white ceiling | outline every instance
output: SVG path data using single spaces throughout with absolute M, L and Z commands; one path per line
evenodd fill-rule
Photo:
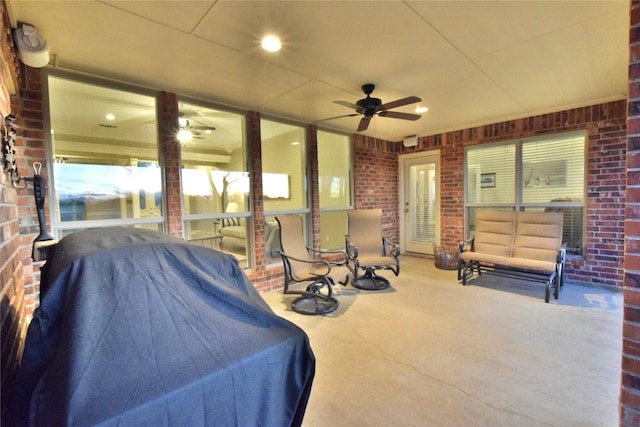
M 43 1 L 7 0 L 12 27 L 19 21 L 34 24 L 49 46 L 57 67 L 91 73 L 248 110 L 307 123 L 353 112 L 347 107 L 333 103 L 339 100 L 354 103 L 362 97 L 361 84 L 376 83 L 375 96 L 387 102 L 411 95 L 419 96 L 430 110 L 415 122 L 375 116 L 365 134 L 393 141 L 415 134 L 422 136 L 624 98 L 628 89 L 629 21 L 629 1 L 360 1 Z M 352 117 L 320 122 L 320 127 L 354 133 L 360 117 Z M 260 48 L 260 38 L 267 33 L 279 35 L 284 43 L 281 52 L 267 53 Z M 415 104 L 394 111 L 413 112 Z

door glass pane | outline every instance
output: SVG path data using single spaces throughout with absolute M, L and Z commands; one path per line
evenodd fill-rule
M 411 187 L 411 205 L 415 207 L 411 212 L 413 216 L 411 223 L 411 241 L 418 243 L 436 243 L 436 175 L 435 177 L 436 170 L 434 164 L 423 165 L 411 166 L 410 173 L 411 179 L 410 183 Z
M 128 225 L 143 225 L 156 230 L 163 221 L 163 198 L 161 172 L 158 161 L 158 151 L 155 97 L 52 76 L 48 76 L 49 106 L 54 167 L 55 214 L 53 224 L 59 235 L 65 230 Z

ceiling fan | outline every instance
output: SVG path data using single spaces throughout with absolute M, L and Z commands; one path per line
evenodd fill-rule
M 361 99 L 354 104 L 346 101 L 334 101 L 334 103 L 354 109 L 356 113 L 338 116 L 320 120 L 321 121 L 331 120 L 344 117 L 351 117 L 361 115 L 363 116 L 359 123 L 357 131 L 363 131 L 367 129 L 371 119 L 376 115 L 383 117 L 415 121 L 422 117 L 417 114 L 389 111 L 394 108 L 422 101 L 418 96 L 411 96 L 383 104 L 380 98 L 374 98 L 370 96 L 376 87 L 373 83 L 363 84 L 362 89 L 366 96 L 366 98 Z

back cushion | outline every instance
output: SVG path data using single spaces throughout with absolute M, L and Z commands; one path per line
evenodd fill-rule
M 481 210 L 477 212 L 476 219 L 475 244 L 475 251 L 501 256 L 507 257 L 511 256 L 511 248 L 513 241 L 513 236 L 515 229 L 515 212 L 511 211 L 501 211 Z
M 516 234 L 514 242 L 513 257 L 553 262 L 556 261 L 557 254 L 562 245 L 563 212 L 519 212 L 517 217 Z

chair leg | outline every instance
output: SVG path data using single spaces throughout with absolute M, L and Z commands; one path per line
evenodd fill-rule
M 365 274 L 352 280 L 352 286 L 364 290 L 382 290 L 388 288 L 390 284 L 389 280 L 382 276 L 376 274 L 374 268 L 364 268 Z

